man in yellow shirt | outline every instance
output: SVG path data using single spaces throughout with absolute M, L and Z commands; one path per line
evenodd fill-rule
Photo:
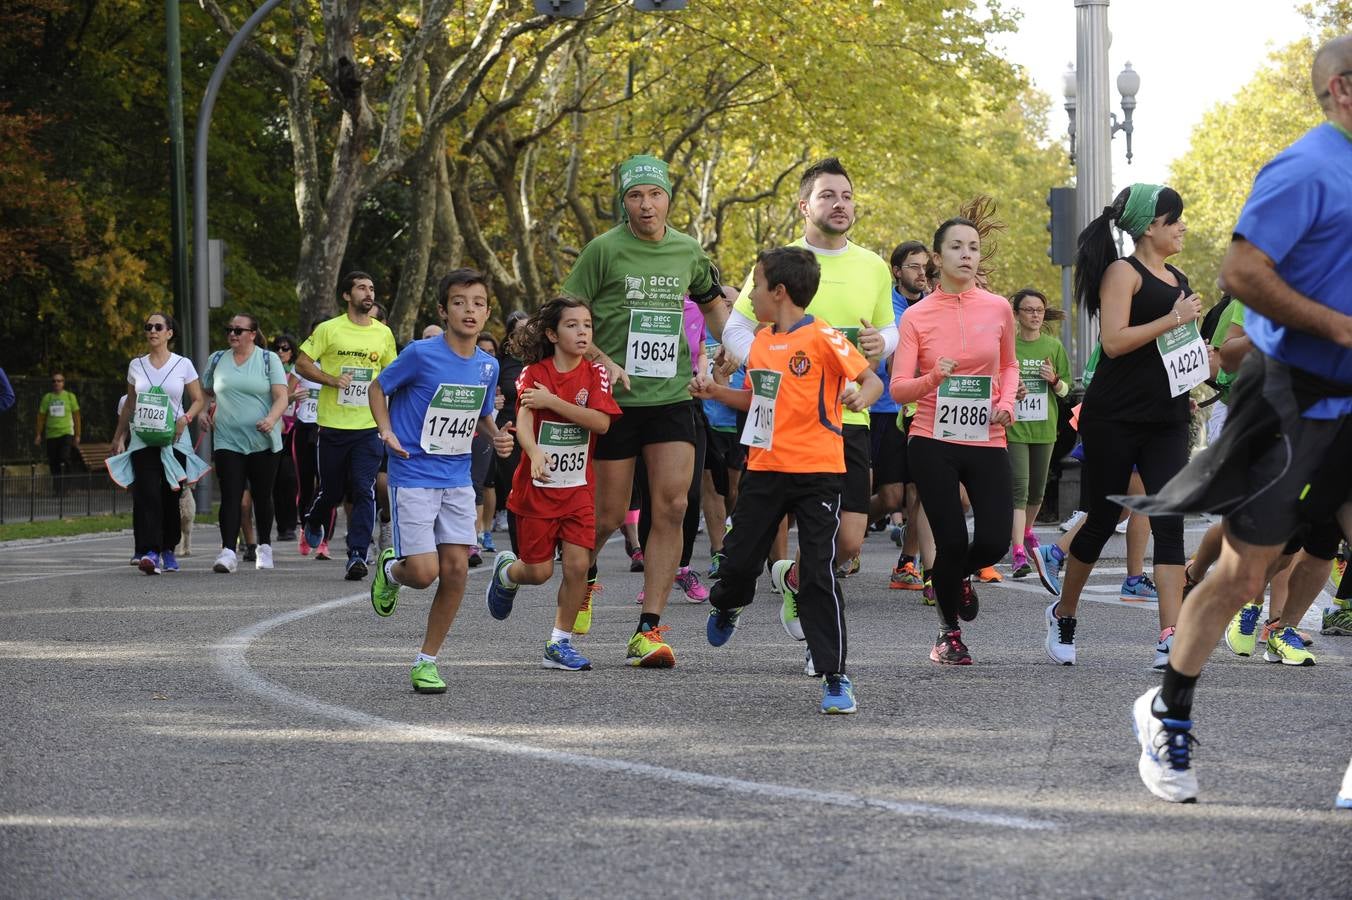
M 319 479 L 318 491 L 304 521 L 306 541 L 316 547 L 327 538 L 336 506 L 344 500 L 345 487 L 354 504 L 347 534 L 346 580 L 360 580 L 367 575 L 366 557 L 375 519 L 374 483 L 385 451 L 368 405 L 368 392 L 373 379 L 396 358 L 397 351 L 391 329 L 372 317 L 376 294 L 371 276 L 356 270 L 341 278 L 338 291 L 347 308 L 345 313 L 320 324 L 300 348 L 295 369 L 303 377 L 321 385 L 317 414 Z
M 840 329 L 873 364 L 895 352 L 898 334 L 892 303 L 892 275 L 888 264 L 877 254 L 849 241 L 847 235 L 857 217 L 851 179 L 839 160 L 831 156 L 808 167 L 800 181 L 798 209 L 804 220 L 804 235 L 792 244 L 812 251 L 821 268 L 821 282 L 807 309 L 815 320 Z M 852 574 L 866 534 L 872 475 L 871 444 L 868 412 L 842 411 L 846 470 L 837 543 L 837 560 L 843 574 Z M 726 324 L 722 340 L 727 356 L 739 362 L 745 361 L 758 323 L 749 299 L 752 285 L 749 279 Z M 798 577 L 789 567 L 776 567 L 784 576 L 775 582 L 787 581 L 784 615 L 796 620 L 792 596 Z

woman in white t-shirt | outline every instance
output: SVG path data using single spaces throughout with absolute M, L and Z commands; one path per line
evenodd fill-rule
M 193 362 L 169 350 L 175 331 L 174 319 L 167 314 L 156 312 L 147 317 L 143 326 L 149 352 L 130 361 L 127 376 L 127 400 L 120 415 L 113 439 L 113 451 L 120 456 L 109 460 L 109 469 L 119 484 L 132 487 L 135 538 L 140 570 L 147 575 L 179 569 L 173 550 L 180 541 L 179 488 L 196 481 L 207 468 L 194 454 L 187 427 L 202 410 L 205 400 Z M 150 445 L 142 437 L 160 425 L 167 430 L 169 415 L 173 421 L 172 445 Z M 184 407 L 185 394 L 189 405 Z

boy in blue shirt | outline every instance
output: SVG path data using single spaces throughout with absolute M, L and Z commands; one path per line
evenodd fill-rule
M 471 446 L 476 429 L 493 438 L 499 449 L 513 440 L 508 432 L 499 433 L 494 422 L 494 401 L 499 371 L 497 359 L 477 348 L 476 339 L 488 320 L 489 302 L 485 277 L 473 269 L 456 269 L 443 278 L 438 289 L 438 313 L 445 323 L 444 335 L 413 342 L 370 384 L 370 409 L 389 454 L 389 481 L 395 543 L 380 554 L 370 592 L 373 608 L 382 618 L 393 614 L 401 584 L 420 589 L 439 582 L 428 617 L 423 645 L 409 676 L 418 693 L 444 693 L 447 687 L 436 669 L 436 657 L 460 606 L 467 578 L 469 550 L 477 542 L 475 501 L 471 470 Z

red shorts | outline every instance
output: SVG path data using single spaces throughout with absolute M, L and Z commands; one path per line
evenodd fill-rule
M 553 561 L 559 542 L 565 542 L 591 550 L 595 545 L 595 522 L 594 507 L 587 508 L 550 518 L 516 515 L 517 542 L 521 561 L 529 565 Z

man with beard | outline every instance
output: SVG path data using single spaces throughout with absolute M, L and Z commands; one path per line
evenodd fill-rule
M 847 235 L 856 219 L 853 185 L 840 160 L 830 156 L 810 166 L 800 179 L 798 209 L 804 220 L 804 235 L 792 244 L 812 251 L 821 267 L 820 285 L 808 308 L 811 315 L 843 332 L 874 365 L 895 350 L 898 336 L 892 299 L 893 280 L 888 264 L 876 254 L 849 241 Z M 858 556 L 866 534 L 871 488 L 871 443 L 868 412 L 842 411 L 846 474 L 842 497 L 836 559 L 842 576 L 858 571 Z M 723 339 L 727 354 L 740 363 L 748 354 L 758 324 L 750 302 L 751 282 L 749 278 L 728 320 Z M 798 640 L 803 639 L 796 608 L 796 571 L 792 560 L 778 560 L 772 567 L 772 580 L 784 597 L 781 619 L 787 632 Z
M 374 378 L 395 359 L 397 352 L 391 329 L 372 317 L 376 293 L 371 275 L 355 270 L 339 280 L 338 293 L 347 306 L 346 313 L 321 323 L 301 346 L 295 366 L 299 375 L 321 385 L 318 407 L 318 489 L 304 522 L 306 542 L 316 548 L 326 540 L 334 509 L 344 499 L 345 487 L 354 504 L 347 533 L 346 580 L 360 580 L 367 575 L 366 558 L 375 518 L 374 482 L 385 452 L 368 405 L 368 392 Z

